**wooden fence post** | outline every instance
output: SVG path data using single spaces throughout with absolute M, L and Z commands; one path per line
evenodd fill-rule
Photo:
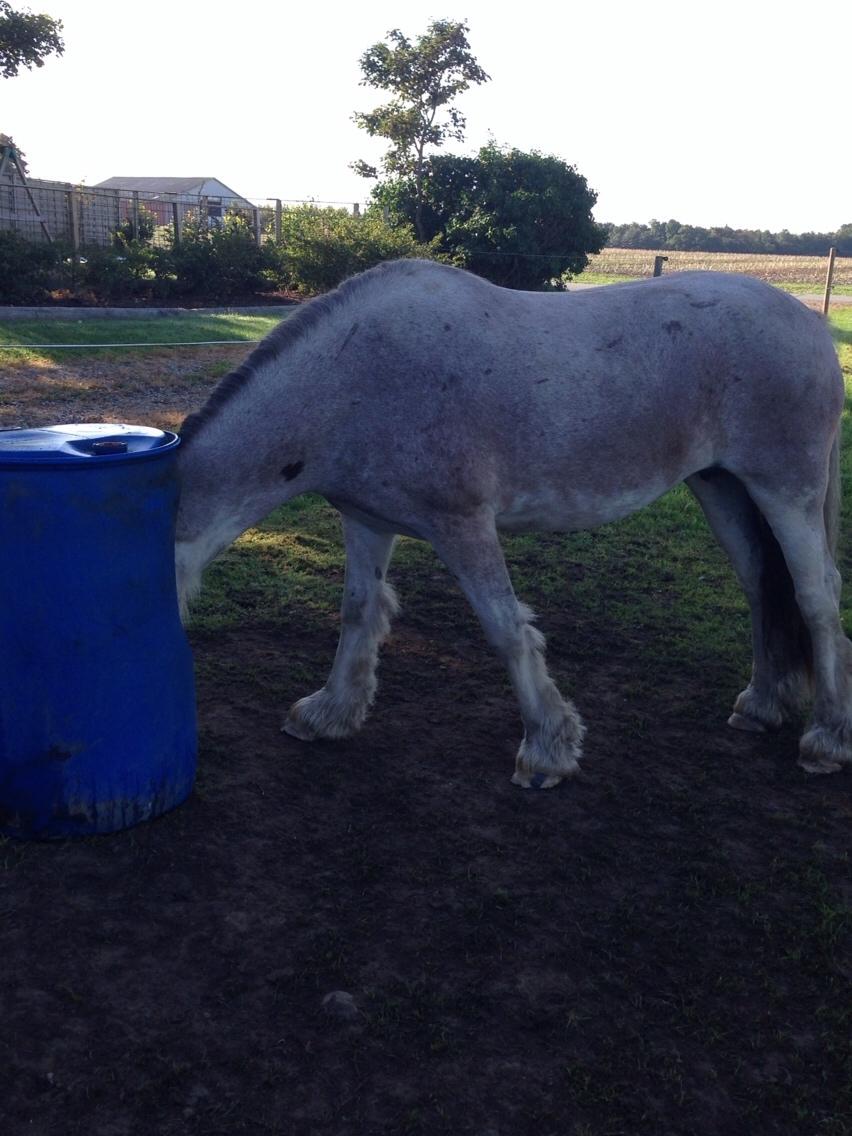
M 360 217 L 360 203 L 353 203 L 353 217 Z
M 68 199 L 73 256 L 75 261 L 79 257 L 80 249 L 80 194 L 78 188 L 73 187 L 69 190 Z
M 260 209 L 257 207 L 253 207 L 253 223 L 255 242 L 258 248 L 260 248 L 262 244 L 262 237 L 260 215 Z
M 282 238 L 282 203 L 280 199 L 275 199 L 274 234 L 274 239 L 276 246 L 280 246 Z
M 179 202 L 176 200 L 172 202 L 173 223 L 174 233 L 173 242 L 175 249 L 180 245 L 182 234 L 182 216 Z
M 836 247 L 830 247 L 829 254 L 822 310 L 822 315 L 827 316 L 829 308 L 833 277 L 836 253 Z
M 140 216 L 139 209 L 139 191 L 135 189 L 132 193 L 132 234 L 134 241 L 139 239 Z
M 662 275 L 664 262 L 667 262 L 668 258 L 667 256 L 657 255 L 654 259 L 653 277 L 658 277 Z

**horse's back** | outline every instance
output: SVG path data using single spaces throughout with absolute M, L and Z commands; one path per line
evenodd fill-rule
M 474 275 L 435 262 L 412 260 L 391 263 L 375 279 L 367 303 L 386 336 L 397 329 L 413 365 L 435 366 L 439 356 L 449 364 L 491 379 L 485 386 L 497 389 L 503 381 L 514 387 L 520 375 L 553 366 L 568 368 L 575 392 L 638 368 L 647 381 L 668 381 L 668 364 L 690 372 L 705 365 L 709 371 L 737 359 L 742 370 L 771 371 L 780 378 L 811 385 L 820 368 L 829 384 L 837 385 L 839 369 L 825 322 L 795 298 L 750 276 L 713 272 L 690 272 L 572 292 L 526 292 L 499 287 Z
M 714 273 L 690 273 L 572 293 L 528 293 L 501 288 L 464 272 L 427 262 L 409 262 L 376 274 L 373 288 L 357 297 L 357 329 L 346 346 L 353 356 L 340 382 L 358 387 L 359 417 L 341 422 L 340 434 L 348 482 L 391 464 L 411 493 L 449 510 L 491 500 L 501 523 L 511 527 L 581 527 L 629 513 L 696 471 L 717 463 L 738 468 L 778 455 L 794 432 L 822 439 L 832 434 L 843 391 L 833 348 L 822 321 L 798 301 L 752 278 Z

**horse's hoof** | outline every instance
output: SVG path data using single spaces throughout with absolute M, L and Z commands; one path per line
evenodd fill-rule
M 305 742 L 310 742 L 316 740 L 317 734 L 312 728 L 291 713 L 285 720 L 281 728 L 281 732 L 285 733 L 292 737 Z
M 810 774 L 827 774 L 840 772 L 843 766 L 839 763 L 814 757 L 800 757 L 797 763 L 804 771 Z
M 757 733 L 766 733 L 766 728 L 761 722 L 754 718 L 743 715 L 735 711 L 729 718 L 727 724 L 732 728 L 746 732 Z
M 521 772 L 516 770 L 512 776 L 511 783 L 525 789 L 550 789 L 561 783 L 563 776 L 556 774 L 548 774 L 541 772 Z

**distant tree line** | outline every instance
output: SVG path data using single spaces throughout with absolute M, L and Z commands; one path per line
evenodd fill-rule
M 852 223 L 842 225 L 837 231 L 828 233 L 810 232 L 795 234 L 786 230 L 776 233 L 765 230 L 736 229 L 726 226 L 707 228 L 685 224 L 673 219 L 663 222 L 652 219 L 649 223 L 605 224 L 607 247 L 619 248 L 763 254 L 812 255 L 826 255 L 829 247 L 835 247 L 839 256 L 852 256 Z

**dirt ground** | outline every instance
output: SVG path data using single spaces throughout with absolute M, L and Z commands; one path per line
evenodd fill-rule
M 584 773 L 551 793 L 522 792 L 508 784 L 520 727 L 508 684 L 461 600 L 445 581 L 396 578 L 405 607 L 383 656 L 379 704 L 357 739 L 307 746 L 279 732 L 286 703 L 323 682 L 336 642 L 335 620 L 306 622 L 295 609 L 282 627 L 256 620 L 239 631 L 194 633 L 200 738 L 198 785 L 187 803 L 163 818 L 117 835 L 55 844 L 0 842 L 0 1130 L 10 1136 L 397 1136 L 700 1136 L 852 1132 L 852 1027 L 849 864 L 852 776 L 809 778 L 795 766 L 795 731 L 762 738 L 733 733 L 724 726 L 738 676 L 715 658 L 685 674 L 658 643 L 650 653 L 643 628 L 615 637 L 601 614 L 542 610 L 551 666 L 589 725 Z M 110 419 L 171 425 L 201 401 L 210 354 L 156 368 L 146 397 L 97 362 L 4 379 L 3 425 Z

